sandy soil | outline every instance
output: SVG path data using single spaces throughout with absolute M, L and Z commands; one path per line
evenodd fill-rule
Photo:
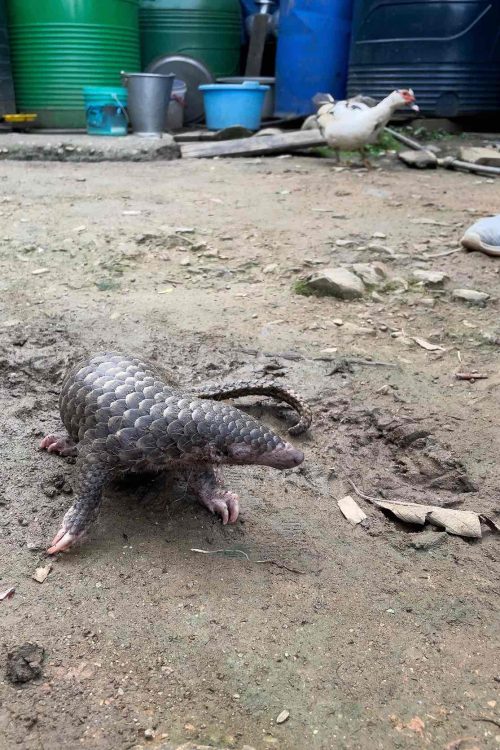
M 499 538 L 483 526 L 483 539 L 474 541 L 399 523 L 358 497 L 369 519 L 354 528 L 341 516 L 335 500 L 354 492 L 348 478 L 367 495 L 478 510 L 499 520 L 499 260 L 462 252 L 425 258 L 457 249 L 462 230 L 478 216 L 498 212 L 499 182 L 451 172 L 412 172 L 387 161 L 375 171 L 336 171 L 328 160 L 301 157 L 269 160 L 82 165 L 3 163 L 0 168 L 0 408 L 2 412 L 0 486 L 0 591 L 16 586 L 15 597 L 1 602 L 0 748 L 158 748 L 190 742 L 218 747 L 295 750 L 500 747 Z M 59 428 L 57 397 L 64 369 L 75 357 L 104 348 L 135 351 L 168 368 L 184 384 L 272 374 L 301 392 L 313 406 L 315 422 L 309 434 L 294 441 L 307 453 L 303 466 L 283 473 L 260 467 L 227 470 L 227 485 L 241 494 L 242 513 L 237 525 L 223 527 L 180 488 L 156 481 L 124 481 L 109 488 L 100 518 L 83 545 L 57 557 L 44 584 L 31 579 L 36 568 L 49 563 L 45 550 L 71 500 L 72 462 L 37 451 L 41 435 Z M 445 271 L 451 279 L 444 290 L 431 291 L 398 281 L 388 291 L 353 302 L 296 295 L 293 282 L 313 269 L 375 259 L 385 263 L 391 275 L 407 280 L 415 268 Z M 5 676 L 6 655 L 27 641 L 45 649 L 41 678 L 15 685 Z M 294 417 L 291 411 L 251 397 L 241 403 L 285 434 Z M 391 439 L 386 426 L 393 419 L 423 426 L 431 436 L 408 445 Z M 452 300 L 450 291 L 458 286 L 489 292 L 493 297 L 483 309 Z M 490 376 L 474 383 L 456 380 L 455 373 L 475 370 Z M 396 366 L 348 364 L 344 358 L 370 359 Z M 428 352 L 411 339 L 416 336 L 442 347 Z M 280 725 L 275 720 L 286 709 L 290 717 Z

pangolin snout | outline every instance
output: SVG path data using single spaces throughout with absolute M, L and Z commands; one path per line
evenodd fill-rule
M 259 452 L 256 448 L 248 444 L 233 444 L 229 449 L 229 456 L 235 463 L 244 464 L 252 464 L 269 466 L 278 469 L 283 469 L 292 468 L 302 463 L 304 459 L 304 455 L 302 451 L 293 447 L 290 443 L 284 442 L 274 447 L 263 452 Z

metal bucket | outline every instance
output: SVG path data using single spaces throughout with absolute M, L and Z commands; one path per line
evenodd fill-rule
M 122 79 L 128 90 L 128 113 L 134 134 L 146 137 L 161 137 L 165 129 L 166 117 L 175 75 L 171 74 L 131 73 L 122 72 Z

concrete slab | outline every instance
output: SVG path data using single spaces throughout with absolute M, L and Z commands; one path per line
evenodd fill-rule
M 86 134 L 22 133 L 7 132 L 0 135 L 0 160 L 95 162 L 106 161 L 120 161 L 129 162 L 180 159 L 180 149 L 170 134 L 164 134 L 162 138 L 145 138 L 131 135 L 122 137 L 108 137 L 90 136 Z

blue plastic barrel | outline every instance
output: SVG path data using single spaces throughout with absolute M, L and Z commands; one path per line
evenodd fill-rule
M 87 133 L 91 135 L 110 136 L 122 136 L 127 134 L 128 126 L 128 121 L 126 109 L 128 101 L 128 90 L 122 87 L 87 86 L 83 88 L 86 116 Z
M 361 92 L 380 100 L 395 88 L 412 88 L 415 92 L 417 103 L 424 114 L 440 117 L 455 117 L 500 112 L 500 0 L 355 0 L 348 89 L 350 96 Z
M 345 98 L 353 4 L 353 0 L 281 0 L 280 10 L 276 64 L 276 114 L 283 117 L 290 114 L 307 115 L 314 111 L 311 99 L 317 92 L 330 93 L 336 98 Z

